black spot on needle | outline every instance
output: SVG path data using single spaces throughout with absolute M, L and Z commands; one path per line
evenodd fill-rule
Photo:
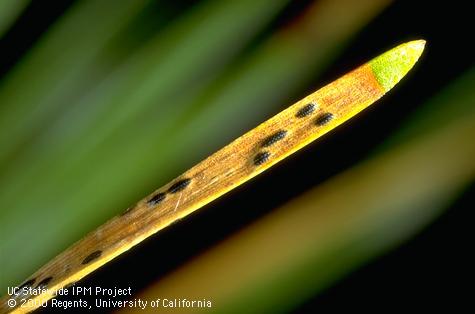
M 164 193 L 156 193 L 150 200 L 149 199 L 147 203 L 150 207 L 151 206 L 158 204 L 164 200 L 166 196 L 166 194 Z
M 49 276 L 51 277 L 48 277 L 39 282 L 37 286 L 36 285 L 36 289 L 43 289 L 47 287 L 50 282 L 53 278 L 53 277 Z
M 168 190 L 168 192 L 173 194 L 183 190 L 190 184 L 191 180 L 192 179 L 187 178 L 178 181 L 171 186 Z
M 333 120 L 334 116 L 332 113 L 326 112 L 317 117 L 316 121 L 315 119 L 315 124 L 318 126 L 322 126 L 326 124 L 332 120 Z
M 87 256 L 82 262 L 83 265 L 87 264 L 94 260 L 98 258 L 102 255 L 102 251 L 100 250 L 96 250 Z
M 269 152 L 265 151 L 257 154 L 254 158 L 254 165 L 258 166 L 266 162 L 269 158 L 271 154 Z
M 287 134 L 287 131 L 285 130 L 280 130 L 269 136 L 263 140 L 261 146 L 264 147 L 268 147 L 283 139 L 284 139 Z
M 306 105 L 299 110 L 297 111 L 296 116 L 298 118 L 302 118 L 307 116 L 313 113 L 316 109 L 316 105 L 314 103 L 310 103 Z

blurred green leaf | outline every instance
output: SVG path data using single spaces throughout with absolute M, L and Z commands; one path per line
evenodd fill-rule
M 129 0 L 119 1 L 107 0 L 103 1 L 87 0 L 79 1 L 62 16 L 43 36 L 39 41 L 1 81 L 0 90 L 0 144 L 2 148 L 0 152 L 0 166 L 17 148 L 22 146 L 32 136 L 43 128 L 45 124 L 60 111 L 61 107 L 65 107 L 84 90 L 91 87 L 91 83 L 98 71 L 92 67 L 94 59 L 112 37 L 123 28 L 148 0 Z
M 20 14 L 30 1 L 28 0 L 2 0 L 0 3 L 0 38 L 4 33 L 11 25 Z
M 171 26 L 167 30 L 132 56 L 103 82 L 75 104 L 52 125 L 40 138 L 27 148 L 21 157 L 12 162 L 2 175 L 0 199 L 5 201 L 4 208 L 0 214 L 4 225 L 1 232 L 16 240 L 3 243 L 1 249 L 6 258 L 2 259 L 2 268 L 6 270 L 2 285 L 29 271 L 38 266 L 91 227 L 93 223 L 110 216 L 111 210 L 97 211 L 97 201 L 104 202 L 97 194 L 104 194 L 93 187 L 90 196 L 75 198 L 78 191 L 89 187 L 94 172 L 88 172 L 91 162 L 81 163 L 79 167 L 70 169 L 115 131 L 128 121 L 132 121 L 142 114 L 141 119 L 150 117 L 146 109 L 161 110 L 152 123 L 159 125 L 186 108 L 172 106 L 176 96 L 188 93 L 213 77 L 275 16 L 286 0 L 257 2 L 246 0 L 237 2 L 207 1 L 194 8 Z M 33 229 L 29 229 L 28 224 L 37 224 L 39 220 L 50 226 L 40 235 L 35 237 Z M 117 180 L 113 177 L 100 177 L 108 181 L 109 189 L 118 188 L 115 184 L 120 183 L 123 190 L 125 182 Z M 33 233 L 20 231 L 16 236 L 10 232 L 16 233 L 18 222 Z M 69 207 L 72 199 L 79 199 L 79 203 L 72 204 L 74 208 Z M 15 246 L 22 242 L 23 251 L 19 252 Z M 83 218 L 81 224 L 75 225 L 78 215 Z M 11 101 L 15 98 L 15 88 L 11 88 Z M 21 197 L 26 189 L 30 190 L 27 198 Z M 78 23 L 88 22 L 87 16 L 81 18 Z M 13 111 L 10 116 L 17 114 L 16 108 L 7 107 Z M 91 209 L 95 215 L 84 217 Z M 71 171 L 76 171 L 77 177 L 69 176 Z M 33 86 L 46 94 L 46 89 Z M 33 92 L 29 91 L 27 95 L 31 96 Z M 29 258 L 21 258 L 23 254 Z

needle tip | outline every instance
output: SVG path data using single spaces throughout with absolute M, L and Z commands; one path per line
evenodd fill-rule
M 386 93 L 397 84 L 415 64 L 423 52 L 426 42 L 425 40 L 414 40 L 400 45 L 386 52 L 370 61 L 370 64 L 376 78 L 385 91 Z

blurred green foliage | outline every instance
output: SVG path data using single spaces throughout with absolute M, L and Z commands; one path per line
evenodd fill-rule
M 299 24 L 269 33 L 263 31 L 287 1 L 205 1 L 193 6 L 168 23 L 118 61 L 108 62 L 112 47 L 118 48 L 119 37 L 148 1 L 123 1 L 112 4 L 108 1 L 80 1 L 74 4 L 44 35 L 25 57 L 4 78 L 0 87 L 0 124 L 1 154 L 0 199 L 3 203 L 1 238 L 10 240 L 1 242 L 2 260 L 2 289 L 8 284 L 14 284 L 97 225 L 218 148 L 287 103 L 288 99 L 331 60 L 348 39 L 385 5 L 387 1 L 365 1 L 356 6 L 350 1 L 322 1 L 310 8 Z M 327 20 L 345 8 L 355 11 L 348 19 Z M 317 44 L 320 48 L 316 53 L 305 48 Z M 45 227 L 39 235 L 34 229 L 39 223 Z M 159 11 L 151 18 L 161 18 Z
M 6 31 L 15 20 L 24 8 L 25 8 L 29 1 L 27 0 L 2 0 L 0 3 L 0 36 Z

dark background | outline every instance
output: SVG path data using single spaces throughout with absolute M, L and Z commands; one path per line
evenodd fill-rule
M 401 42 L 422 38 L 427 40 L 426 52 L 417 69 L 402 84 L 405 93 L 398 93 L 398 87 L 385 97 L 385 106 L 375 106 L 364 112 L 361 118 L 346 125 L 276 166 L 274 170 L 266 173 L 209 205 L 204 209 L 154 236 L 80 282 L 79 285 L 109 287 L 128 286 L 137 291 L 200 252 L 270 211 L 277 206 L 359 161 L 400 125 L 403 119 L 415 110 L 416 106 L 426 100 L 473 64 L 473 22 L 469 2 L 457 1 L 444 2 L 396 1 L 359 33 L 343 56 L 310 86 L 321 86 L 323 82 L 330 81 L 373 56 Z M 328 313 L 343 310 L 368 310 L 378 312 L 397 309 L 402 311 L 420 309 L 427 311 L 449 307 L 453 313 L 471 307 L 469 271 L 469 248 L 473 246 L 469 241 L 469 212 L 475 208 L 475 188 L 472 184 L 438 220 L 404 245 L 364 266 L 321 294 L 301 305 L 296 311 Z M 44 1 L 33 1 L 14 26 L 0 42 L 1 55 L 0 74 L 5 73 L 35 42 L 38 38 L 74 1 Z M 302 11 L 311 1 L 293 1 L 270 27 L 288 22 Z M 197 1 L 170 2 L 168 10 L 171 18 Z M 310 178 L 299 175 L 303 170 L 317 174 Z

